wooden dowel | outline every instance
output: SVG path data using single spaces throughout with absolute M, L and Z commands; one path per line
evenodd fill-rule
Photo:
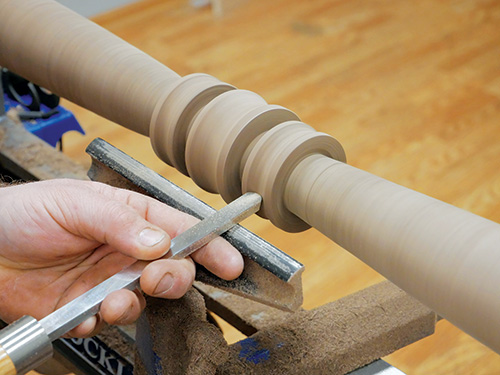
M 144 135 L 148 135 L 150 122 L 156 104 L 159 98 L 164 96 L 180 78 L 179 75 L 143 52 L 96 24 L 53 1 L 47 0 L 1 0 L 0 5 L 0 65 L 98 114 Z
M 456 207 L 403 187 L 341 162 L 319 155 L 313 155 L 303 160 L 291 175 L 285 195 L 285 205 L 294 213 L 393 282 L 454 324 L 500 354 L 500 271 L 500 225 Z

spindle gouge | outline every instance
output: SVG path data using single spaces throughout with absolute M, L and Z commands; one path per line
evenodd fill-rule
M 123 289 L 134 290 L 139 284 L 139 279 L 144 268 L 150 262 L 144 261 L 138 261 L 93 288 L 39 321 L 30 316 L 24 316 L 0 331 L 0 375 L 18 375 L 23 374 L 36 367 L 52 356 L 52 342 L 85 320 L 99 311 L 101 303 L 107 295 L 116 290 Z M 162 258 L 180 259 L 186 257 L 235 225 L 242 220 L 259 210 L 261 203 L 261 196 L 256 193 L 247 193 L 176 237 L 172 239 L 170 251 Z

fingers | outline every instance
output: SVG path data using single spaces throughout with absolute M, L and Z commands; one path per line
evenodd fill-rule
M 150 263 L 143 271 L 140 282 L 142 290 L 147 294 L 155 297 L 164 298 L 179 298 L 183 296 L 191 286 L 194 280 L 196 270 L 193 261 L 189 258 L 179 260 L 163 259 Z
M 103 320 L 108 324 L 121 325 L 125 325 L 130 324 L 137 320 L 145 306 L 145 300 L 143 296 L 139 291 L 121 290 L 111 293 L 106 297 L 101 305 L 100 314 Z
M 142 290 L 146 293 L 155 297 L 172 299 L 182 297 L 192 285 L 195 275 L 195 267 L 194 262 L 189 258 L 179 260 L 175 260 L 163 259 L 150 263 L 144 270 L 140 281 Z M 145 306 L 145 299 L 139 291 L 120 290 L 111 293 L 104 300 L 101 305 L 99 314 L 88 319 L 67 333 L 66 336 L 71 337 L 89 337 L 97 334 L 102 328 L 104 323 L 119 325 L 123 325 L 130 324 L 137 320 Z
M 191 255 L 192 258 L 198 263 L 202 265 L 211 272 L 226 280 L 232 280 L 238 277 L 242 273 L 244 265 L 242 256 L 237 250 L 221 237 L 218 237 L 202 248 Z
M 139 291 L 119 290 L 108 295 L 104 300 L 101 305 L 99 314 L 89 318 L 66 334 L 67 337 L 90 337 L 99 333 L 105 323 L 117 325 L 123 325 L 130 324 L 137 320 L 145 307 L 145 299 Z M 195 267 L 193 261 L 189 258 L 181 260 L 161 260 L 150 263 L 143 272 L 141 279 L 141 287 L 146 293 L 159 298 L 179 298 L 183 296 L 191 286 L 194 280 L 195 272 Z
M 40 213 L 46 211 L 47 215 L 37 219 L 43 226 L 36 245 L 42 241 L 49 249 L 53 244 L 53 238 L 59 238 L 57 245 L 53 250 L 43 252 L 44 257 L 51 257 L 58 262 L 71 256 L 77 257 L 92 250 L 100 244 L 108 244 L 119 252 L 137 259 L 150 260 L 157 259 L 168 252 L 170 245 L 170 239 L 194 225 L 198 220 L 145 195 L 95 182 L 70 180 L 53 180 L 24 185 L 24 195 L 31 196 L 33 207 L 32 212 Z M 213 273 L 225 279 L 233 279 L 241 273 L 243 265 L 241 255 L 229 244 L 221 239 L 217 239 L 193 255 L 194 259 Z M 31 248 L 31 253 L 36 253 L 37 248 Z
M 128 206 L 132 208 L 153 226 L 164 229 L 168 236 L 172 238 L 183 232 L 197 223 L 199 220 L 191 216 L 181 212 L 149 197 L 133 192 L 126 190 L 116 189 L 109 191 L 106 185 L 100 186 L 105 190 L 105 194 L 113 194 L 114 197 L 122 202 L 126 202 Z M 217 238 L 193 254 L 192 258 L 211 272 L 224 279 L 230 280 L 239 276 L 243 269 L 243 259 L 240 253 L 232 246 L 228 242 L 221 238 Z M 140 249 L 137 252 L 129 251 L 128 254 L 140 259 L 155 259 L 150 257 L 154 250 L 151 248 L 145 251 Z M 152 247 L 155 249 L 164 245 L 161 242 Z M 124 238 L 116 238 L 117 242 Z
M 97 314 L 87 319 L 76 327 L 65 334 L 64 337 L 82 337 L 82 338 L 94 336 L 100 332 L 104 326 L 104 323 L 99 314 Z
M 160 298 L 181 298 L 192 285 L 195 275 L 195 265 L 191 258 L 177 260 L 162 259 L 151 263 L 145 268 L 141 277 L 141 287 L 145 293 Z M 104 323 L 120 325 L 130 324 L 138 319 L 145 306 L 145 299 L 139 291 L 120 290 L 111 293 L 104 300 L 101 305 L 99 314 L 88 319 L 67 333 L 67 337 L 89 337 L 98 333 L 102 328 Z M 61 306 L 73 299 L 90 286 L 83 277 L 79 279 L 80 283 L 74 285 L 61 301 Z
M 102 183 L 66 181 L 74 189 L 77 185 L 80 190 L 87 191 L 86 195 L 80 193 L 81 198 L 75 202 L 76 193 L 56 196 L 65 203 L 60 205 L 66 225 L 74 232 L 85 237 L 99 242 L 108 244 L 122 253 L 137 259 L 148 260 L 156 259 L 167 253 L 170 246 L 170 239 L 176 236 L 196 224 L 199 220 L 170 207 L 154 199 L 138 193 L 127 190 L 114 188 Z M 243 268 L 243 261 L 239 252 L 223 239 L 217 239 L 195 253 L 192 258 L 213 273 L 224 279 L 233 279 L 241 273 Z
M 170 236 L 165 229 L 147 220 L 147 213 L 153 200 L 144 196 L 131 192 L 126 192 L 115 189 L 110 192 L 121 199 L 110 199 L 104 195 L 99 195 L 93 199 L 92 204 L 93 208 L 88 217 L 83 217 L 79 220 L 80 226 L 80 231 L 86 231 L 86 235 L 102 243 L 106 243 L 123 253 L 137 259 L 150 260 L 160 257 L 167 252 L 170 246 Z
M 106 323 L 114 325 L 127 325 L 136 321 L 145 307 L 145 300 L 141 292 L 137 290 L 133 291 L 127 290 L 120 290 L 112 293 L 105 298 L 101 305 L 100 312 L 96 315 L 90 317 L 76 327 L 65 334 L 65 337 L 90 337 L 94 336 L 100 332 Z

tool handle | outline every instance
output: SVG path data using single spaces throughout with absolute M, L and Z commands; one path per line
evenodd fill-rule
M 0 348 L 0 375 L 13 375 L 17 374 L 14 364 L 5 350 L 1 347 Z
M 21 375 L 35 368 L 46 360 L 52 356 L 53 349 L 51 341 L 43 328 L 36 319 L 30 316 L 24 316 L 6 327 L 0 331 L 0 375 Z
M 125 127 L 145 135 L 149 135 L 149 125 L 158 97 L 169 91 L 173 84 L 181 79 L 179 75 L 153 58 L 98 25 L 68 9 L 54 1 L 46 0 L 7 0 L 0 3 L 0 65 L 49 90 Z

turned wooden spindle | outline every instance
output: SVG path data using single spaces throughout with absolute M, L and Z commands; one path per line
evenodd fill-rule
M 496 351 L 500 353 L 500 335 L 497 330 L 500 325 L 500 225 L 484 218 L 388 181 L 356 168 L 321 155 L 311 155 L 303 160 L 294 170 L 288 181 L 284 198 L 287 208 L 403 289 L 463 330 Z
M 342 147 L 333 137 L 316 131 L 300 121 L 295 113 L 276 105 L 271 105 L 256 94 L 235 88 L 208 75 L 196 74 L 182 77 L 98 26 L 49 0 L 0 0 L 0 64 L 69 99 L 128 128 L 150 136 L 154 150 L 160 158 L 191 177 L 203 188 L 221 194 L 227 202 L 248 191 L 255 191 L 263 196 L 262 215 L 284 230 L 299 231 L 313 226 L 457 326 L 500 353 L 500 294 L 498 290 L 500 279 L 500 225 L 347 165 Z
M 172 89 L 174 84 L 181 79 L 179 75 L 143 52 L 129 44 L 103 28 L 55 2 L 42 0 L 12 1 L 1 0 L 0 5 L 0 64 L 22 76 L 88 109 L 141 134 L 148 135 L 150 120 L 159 97 Z

